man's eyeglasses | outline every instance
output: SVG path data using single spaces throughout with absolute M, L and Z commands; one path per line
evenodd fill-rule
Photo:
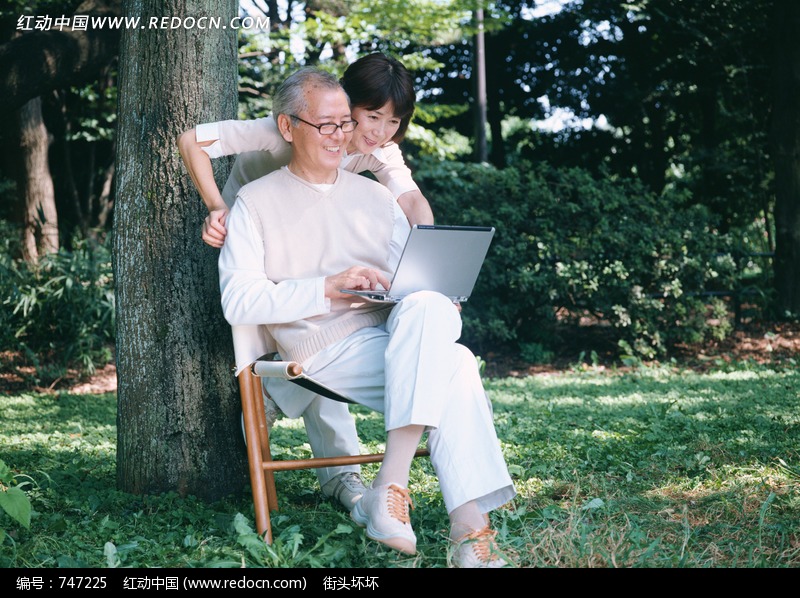
M 325 123 L 318 125 L 307 121 L 295 115 L 289 115 L 290 117 L 304 123 L 317 129 L 321 135 L 331 135 L 335 133 L 338 128 L 341 128 L 343 133 L 348 133 L 354 131 L 358 123 L 356 120 L 352 120 L 346 121 L 340 124 L 330 123 Z

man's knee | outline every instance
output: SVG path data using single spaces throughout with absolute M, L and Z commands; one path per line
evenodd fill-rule
M 445 314 L 458 315 L 458 310 L 451 300 L 440 293 L 433 291 L 418 291 L 408 295 L 402 300 L 401 305 L 407 309 L 417 309 L 422 308 L 427 311 L 432 310 Z
M 462 344 L 456 343 L 455 346 L 455 350 L 457 366 L 461 371 L 474 375 L 480 378 L 480 370 L 477 358 L 471 350 Z
M 392 311 L 386 325 L 386 330 L 393 336 L 401 330 L 410 331 L 414 334 L 432 335 L 443 340 L 456 341 L 461 335 L 461 318 L 457 308 L 449 299 L 442 294 L 430 291 L 420 291 L 411 294 L 404 298 Z

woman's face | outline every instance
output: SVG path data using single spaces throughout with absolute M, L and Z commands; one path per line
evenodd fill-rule
M 359 121 L 347 149 L 348 153 L 359 153 L 368 154 L 389 142 L 399 129 L 401 118 L 394 116 L 394 106 L 391 101 L 376 110 L 368 110 L 362 107 L 353 107 L 352 112 L 352 119 Z

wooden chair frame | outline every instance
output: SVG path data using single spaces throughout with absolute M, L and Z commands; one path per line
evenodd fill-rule
M 370 453 L 336 457 L 301 459 L 273 460 L 271 455 L 269 434 L 263 400 L 261 380 L 254 372 L 252 366 L 242 368 L 238 376 L 251 485 L 257 531 L 270 545 L 273 539 L 270 512 L 278 509 L 278 501 L 274 473 L 280 471 L 307 469 L 379 462 L 383 460 L 385 453 Z M 416 457 L 429 455 L 427 450 L 421 449 L 416 452 Z

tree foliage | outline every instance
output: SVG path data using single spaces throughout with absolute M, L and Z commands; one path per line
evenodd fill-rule
M 446 223 L 494 226 L 497 231 L 479 279 L 477 289 L 462 312 L 465 339 L 483 350 L 505 344 L 520 350 L 534 344 L 555 349 L 560 334 L 579 334 L 579 323 L 587 321 L 608 327 L 612 339 L 623 342 L 636 355 L 649 358 L 665 354 L 678 343 L 726 337 L 733 324 L 725 309 L 709 318 L 707 291 L 736 288 L 738 268 L 727 239 L 718 234 L 715 219 L 704 206 L 675 207 L 682 204 L 675 191 L 658 196 L 636 178 L 596 177 L 584 169 L 522 164 L 501 170 L 488 165 L 451 163 L 443 165 L 427 164 L 418 171 L 435 213 Z
M 773 144 L 768 136 L 776 86 L 770 84 L 770 62 L 775 40 L 789 40 L 792 20 L 779 18 L 782 4 L 769 0 L 720 0 L 711 4 L 665 0 L 565 2 L 557 12 L 541 15 L 536 0 L 502 0 L 485 4 L 491 161 L 498 166 L 528 161 L 638 178 L 655 194 L 674 189 L 682 202 L 706 206 L 719 217 L 723 232 L 762 219 L 766 236 L 760 249 L 769 252 L 775 248 Z M 393 0 L 377 3 L 360 0 L 313 0 L 289 3 L 272 0 L 247 5 L 271 18 L 270 31 L 239 33 L 239 117 L 263 116 L 269 112 L 271 90 L 300 64 L 316 64 L 339 74 L 354 57 L 378 50 L 397 56 L 416 73 L 419 96 L 417 115 L 404 144 L 408 154 L 459 160 L 469 159 L 473 134 L 473 12 L 477 5 L 473 0 Z M 120 10 L 116 0 L 41 1 L 30 3 L 15 1 L 1 15 L 0 75 L 22 72 L 28 77 L 13 87 L 5 83 L 4 101 L 25 97 L 18 92 L 32 76 L 43 91 L 43 116 L 53 140 L 50 156 L 62 235 L 69 245 L 70 230 L 109 226 L 112 205 L 110 188 L 114 173 L 108 152 L 114 152 L 116 79 L 113 64 L 91 70 L 90 65 L 114 52 L 114 39 L 85 45 L 99 55 L 72 64 L 57 32 L 28 32 L 11 40 L 18 15 Z M 534 123 L 555 109 L 571 111 L 574 126 L 554 130 L 538 129 Z M 792 230 L 793 209 L 782 208 L 781 230 Z M 50 54 L 60 57 L 53 72 L 38 67 Z M 786 36 L 770 35 L 776 28 L 771 15 L 788 27 Z M 790 41 L 779 41 L 781 55 L 790 56 Z M 23 44 L 38 43 L 37 53 L 22 49 Z M 100 78 L 84 85 L 84 72 Z M 773 131 L 787 131 L 787 125 L 773 125 Z M 784 250 L 781 263 L 794 259 Z
M 535 119 L 544 117 L 549 106 L 570 111 L 576 121 L 593 123 L 539 135 L 529 126 L 517 127 L 506 140 L 493 135 L 494 156 L 514 156 L 600 171 L 600 167 L 625 176 L 634 175 L 658 193 L 668 185 L 688 188 L 695 203 L 702 203 L 723 217 L 723 226 L 740 225 L 769 212 L 771 167 L 766 152 L 770 100 L 769 79 L 769 1 L 723 0 L 712 4 L 658 0 L 624 3 L 614 0 L 567 3 L 558 13 L 537 19 L 531 16 L 535 1 L 497 1 L 492 13 L 501 26 L 487 35 L 490 120 Z M 427 72 L 420 79 L 425 97 L 449 104 L 470 103 L 472 70 L 469 40 L 428 48 L 427 53 L 444 66 Z M 464 115 L 443 124 L 470 136 L 471 120 Z

